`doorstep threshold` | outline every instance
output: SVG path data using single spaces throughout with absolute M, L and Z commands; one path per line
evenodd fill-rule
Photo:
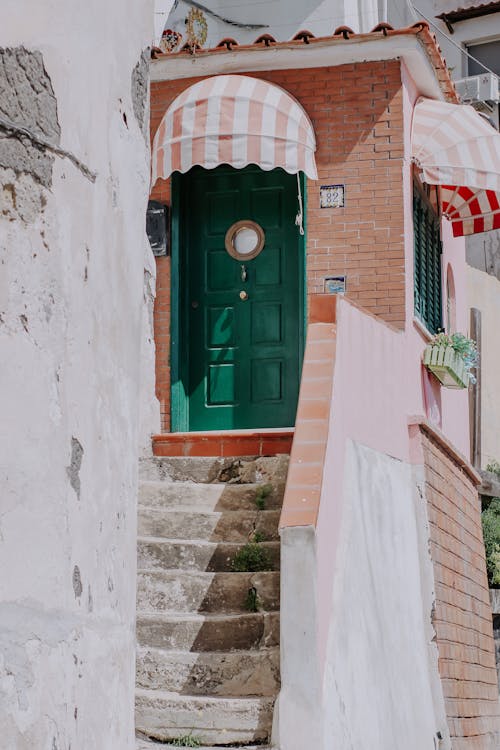
M 279 435 L 283 434 L 285 435 L 294 434 L 295 427 L 285 427 L 283 428 L 264 428 L 223 430 L 198 431 L 159 433 L 161 437 L 165 436 L 174 437 L 178 439 L 189 437 L 211 437 L 216 436 L 227 437 L 252 436 Z
M 271 456 L 290 453 L 295 428 L 283 428 L 243 429 L 229 430 L 162 433 L 153 436 L 153 452 L 155 456 L 214 457 Z

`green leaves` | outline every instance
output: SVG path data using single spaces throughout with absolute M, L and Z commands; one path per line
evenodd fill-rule
M 195 736 L 194 737 L 191 731 L 189 734 L 180 737 L 170 742 L 170 744 L 175 747 L 201 748 L 201 740 Z
M 268 551 L 256 541 L 252 541 L 243 546 L 236 554 L 232 563 L 232 568 L 233 572 L 254 572 L 272 570 L 272 563 Z
M 493 498 L 486 509 L 482 513 L 483 534 L 486 554 L 486 561 L 489 585 L 492 587 L 500 587 L 500 498 Z
M 477 366 L 479 359 L 479 354 L 477 348 L 476 342 L 461 333 L 445 334 L 444 332 L 436 334 L 429 344 L 445 347 L 450 347 L 465 361 L 467 375 L 470 382 L 475 383 L 477 378 L 470 371 Z

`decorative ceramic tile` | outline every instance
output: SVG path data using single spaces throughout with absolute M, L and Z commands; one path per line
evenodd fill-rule
M 189 44 L 193 47 L 199 46 L 201 48 L 206 42 L 208 30 L 207 20 L 201 8 L 192 7 L 189 12 L 186 21 L 186 33 Z
M 341 184 L 339 185 L 328 185 L 320 187 L 320 208 L 340 208 L 345 206 L 345 186 Z
M 182 34 L 174 30 L 169 29 L 165 29 L 162 34 L 162 38 L 159 45 L 161 50 L 165 53 L 171 53 L 175 51 L 179 46 L 182 39 Z
M 324 292 L 328 294 L 341 294 L 345 293 L 346 289 L 346 276 L 333 276 L 331 277 L 325 277 L 324 282 Z

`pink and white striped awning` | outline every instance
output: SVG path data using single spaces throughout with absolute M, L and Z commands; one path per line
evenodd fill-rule
M 265 171 L 280 167 L 290 173 L 302 171 L 312 179 L 318 179 L 314 156 L 316 141 L 311 121 L 302 107 L 291 95 L 276 85 L 247 76 L 235 75 L 222 75 L 203 80 L 189 87 L 175 99 L 166 112 L 154 137 L 152 157 L 152 184 L 159 178 L 167 179 L 173 171 L 186 172 L 195 164 L 210 169 L 225 163 L 240 168 L 255 163 Z
M 463 236 L 500 228 L 500 134 L 470 105 L 459 105 L 425 99 L 421 99 L 415 106 L 412 137 L 412 159 L 420 169 L 422 178 L 427 183 L 441 186 L 441 199 L 443 215 L 451 221 L 454 236 Z

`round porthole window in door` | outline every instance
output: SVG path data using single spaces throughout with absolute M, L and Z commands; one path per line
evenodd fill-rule
M 228 230 L 225 237 L 225 246 L 228 253 L 237 260 L 241 261 L 250 260 L 256 257 L 263 250 L 265 239 L 265 233 L 261 226 L 255 222 L 250 220 L 242 220 L 233 224 Z

